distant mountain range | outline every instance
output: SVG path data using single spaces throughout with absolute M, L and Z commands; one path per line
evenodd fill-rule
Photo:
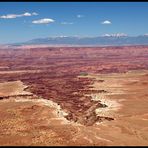
M 148 45 L 148 35 L 132 36 L 128 36 L 124 34 L 114 34 L 108 35 L 110 34 L 105 34 L 104 36 L 92 37 L 86 37 L 68 36 L 60 36 L 56 37 L 40 38 L 34 39 L 26 42 L 20 43 L 16 43 L 12 45 L 18 45 L 16 46 L 23 45 L 34 45 L 34 44 L 38 45 L 42 44 L 49 45 L 69 45 L 90 46 L 114 46 L 131 45 Z

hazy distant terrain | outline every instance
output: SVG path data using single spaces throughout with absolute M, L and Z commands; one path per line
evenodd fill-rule
M 26 42 L 13 44 L 14 45 L 24 45 L 37 44 L 41 44 L 58 45 L 73 45 L 90 46 L 114 46 L 132 45 L 148 45 L 148 35 L 134 36 L 124 36 L 116 34 L 114 35 L 110 35 L 94 37 L 81 37 L 69 36 L 53 37 L 43 38 L 33 39 L 29 41 Z

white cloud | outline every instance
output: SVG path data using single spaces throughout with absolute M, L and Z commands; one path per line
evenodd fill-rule
M 31 16 L 32 14 L 27 12 L 21 15 L 22 16 Z
M 102 24 L 111 24 L 111 21 L 107 20 L 106 20 L 101 23 Z
M 83 15 L 79 15 L 81 14 L 77 15 L 77 18 L 81 18 L 85 16 Z
M 34 12 L 33 11 L 32 15 L 38 15 L 38 13 Z
M 14 18 L 19 17 L 18 15 L 14 14 L 7 14 L 9 15 L 4 15 L 0 16 L 0 18 L 6 19 L 10 19 Z
M 71 25 L 75 23 L 72 22 L 61 22 L 62 25 Z
M 22 14 L 9 14 L 0 16 L 1 19 L 11 19 L 21 17 L 28 16 L 39 15 L 35 12 L 32 13 L 26 12 Z
M 33 24 L 46 24 L 53 23 L 55 20 L 48 18 L 43 18 L 45 19 L 41 19 L 32 21 Z

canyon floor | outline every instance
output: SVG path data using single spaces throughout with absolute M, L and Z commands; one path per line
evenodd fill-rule
M 0 146 L 13 145 L 19 145 L 28 146 L 32 145 L 61 146 L 74 146 L 72 145 L 83 146 L 139 146 L 148 145 L 148 86 L 148 63 L 146 59 L 148 58 L 148 46 L 135 46 L 133 47 L 95 47 L 94 49 L 88 48 L 55 48 L 31 49 L 14 49 L 0 50 L 0 116 Z

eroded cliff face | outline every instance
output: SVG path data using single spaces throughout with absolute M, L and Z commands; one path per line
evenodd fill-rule
M 24 99 L 41 99 L 41 97 L 44 99 L 51 100 L 57 104 L 59 104 L 60 108 L 61 108 L 67 112 L 67 113 L 64 117 L 68 120 L 76 122 L 85 125 L 93 125 L 95 122 L 105 120 L 113 120 L 113 118 L 97 116 L 96 112 L 94 111 L 98 108 L 108 107 L 106 106 L 108 105 L 102 104 L 99 100 L 97 101 L 93 101 L 90 94 L 98 93 L 103 92 L 98 90 L 89 89 L 90 80 L 87 78 L 85 78 L 81 77 L 83 78 L 78 78 L 78 80 L 84 80 L 77 83 L 80 85 L 76 85 L 74 82 L 69 85 L 72 87 L 65 87 L 69 89 L 64 89 L 63 85 L 63 89 L 60 90 L 59 87 L 53 88 L 54 91 L 58 90 L 61 94 L 55 94 L 51 92 L 51 95 L 53 95 L 52 99 L 48 98 L 46 94 L 44 94 L 44 88 L 40 94 L 40 87 L 37 89 L 35 89 L 31 92 L 29 92 L 29 87 L 25 85 L 20 81 L 16 81 L 0 83 L 0 95 L 2 99 L 17 99 L 21 97 Z M 73 84 L 74 84 L 75 88 L 71 86 Z M 80 90 L 79 88 L 84 88 Z M 40 83 L 41 84 L 37 86 L 39 86 L 42 84 Z M 34 92 L 35 94 L 31 93 Z M 45 97 L 45 98 L 42 97 L 46 96 Z

